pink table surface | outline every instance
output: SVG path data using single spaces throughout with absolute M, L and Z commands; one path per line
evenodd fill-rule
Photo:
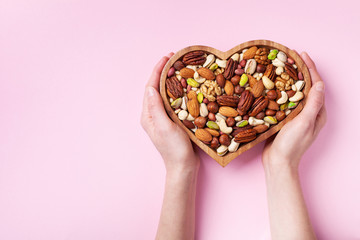
M 163 195 L 165 170 L 160 156 L 139 124 L 144 86 L 155 64 L 163 55 L 190 45 L 200 44 L 212 46 L 224 51 L 242 42 L 254 39 L 272 39 L 300 52 L 306 50 L 313 57 L 326 84 L 326 103 L 328 111 L 328 123 L 303 159 L 300 171 L 305 196 L 318 239 L 360 239 L 360 210 L 359 101 L 360 91 L 359 66 L 360 18 L 358 1 L 230 1 L 220 6 L 220 1 L 112 1 L 48 0 L 0 0 L 0 240 L 119 239 L 154 239 Z M 235 160 L 224 169 L 198 149 L 201 157 L 197 201 L 196 239 L 214 240 L 221 239 L 269 239 L 269 230 L 264 175 L 261 163 L 262 143 Z

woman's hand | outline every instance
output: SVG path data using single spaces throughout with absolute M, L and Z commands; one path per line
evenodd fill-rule
M 143 103 L 143 107 L 141 119 L 141 124 L 162 156 L 164 160 L 167 171 L 170 172 L 177 170 L 193 170 L 198 168 L 199 164 L 199 160 L 194 151 L 188 135 L 176 124 L 170 120 L 164 108 L 162 99 L 159 93 L 159 88 L 160 76 L 163 68 L 166 63 L 173 54 L 172 52 L 168 56 L 164 57 L 157 63 L 149 80 L 146 86 Z
M 284 166 L 284 165 L 297 168 L 300 160 L 304 153 L 316 138 L 318 134 L 326 122 L 326 112 L 324 104 L 324 84 L 316 69 L 316 66 L 307 53 L 302 53 L 301 56 L 308 67 L 312 78 L 312 87 L 307 98 L 306 105 L 300 114 L 282 128 L 273 141 L 269 140 L 266 144 L 263 153 L 263 161 L 264 167 L 273 166 Z

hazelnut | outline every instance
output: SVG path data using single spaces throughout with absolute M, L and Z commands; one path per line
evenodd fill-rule
M 210 101 L 206 98 L 204 98 L 203 101 L 203 103 L 208 104 L 209 102 Z
M 216 117 L 214 113 L 210 112 L 209 111 L 208 117 L 210 121 L 216 121 Z
M 238 75 L 236 75 L 232 77 L 231 80 L 232 84 L 235 86 L 239 85 L 240 80 L 240 76 Z
M 222 134 L 219 138 L 220 145 L 221 144 L 227 146 L 229 146 L 231 142 L 229 135 L 225 134 Z
M 275 110 L 267 109 L 265 113 L 267 117 L 268 116 L 273 116 L 277 113 L 276 112 Z
M 267 95 L 267 97 L 271 100 L 275 100 L 277 98 L 277 94 L 275 90 L 272 90 L 268 91 L 266 95 Z
M 218 74 L 216 77 L 216 81 L 218 85 L 222 88 L 224 88 L 225 84 L 225 82 L 226 82 L 224 77 L 223 74 Z
M 260 73 L 264 73 L 266 69 L 266 67 L 264 65 L 260 64 L 259 65 L 258 63 L 256 72 Z
M 286 92 L 288 96 L 288 98 L 290 98 L 294 96 L 296 92 L 292 90 L 290 90 L 286 91 Z
M 244 120 L 248 120 L 249 119 L 249 115 L 245 115 L 241 118 Z
M 258 113 L 255 117 L 257 119 L 263 119 L 265 116 L 265 112 L 261 111 L 263 112 Z
M 218 138 L 217 137 L 213 137 L 212 142 L 211 140 L 210 147 L 214 149 L 215 149 L 220 145 L 219 142 Z
M 234 126 L 236 122 L 234 118 L 233 117 L 229 117 L 226 119 L 226 123 L 228 127 L 233 127 Z
M 246 89 L 240 86 L 241 85 L 236 85 L 234 89 L 235 94 L 241 95 L 240 94 Z
M 282 121 L 286 116 L 285 112 L 283 111 L 277 111 L 275 116 L 278 121 Z
M 197 117 L 194 121 L 194 124 L 199 128 L 204 128 L 204 127 L 206 123 L 206 118 L 201 116 Z
M 209 102 L 207 106 L 207 107 L 209 111 L 209 112 L 214 113 L 214 114 L 218 112 L 219 108 L 218 104 L 215 102 Z
M 277 96 L 276 101 L 282 97 L 282 95 L 279 89 L 276 90 Z

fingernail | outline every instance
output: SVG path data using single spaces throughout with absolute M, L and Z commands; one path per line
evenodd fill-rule
M 154 91 L 155 91 L 153 87 L 147 87 L 147 96 L 150 97 L 154 96 Z
M 321 82 L 317 82 L 319 83 L 316 83 L 315 89 L 320 92 L 323 92 L 324 90 L 324 84 Z

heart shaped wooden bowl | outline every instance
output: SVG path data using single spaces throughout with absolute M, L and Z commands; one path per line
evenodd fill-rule
M 253 40 L 240 44 L 225 52 L 220 51 L 211 47 L 205 46 L 189 46 L 179 51 L 172 56 L 165 66 L 162 72 L 160 82 L 160 91 L 166 111 L 173 121 L 184 129 L 189 136 L 191 140 L 210 156 L 217 161 L 220 165 L 224 167 L 242 153 L 250 149 L 279 131 L 284 125 L 295 117 L 304 107 L 311 85 L 311 79 L 309 71 L 307 67 L 299 55 L 294 51 L 278 43 L 268 40 Z M 230 152 L 223 156 L 219 156 L 213 149 L 196 138 L 195 134 L 185 126 L 174 112 L 174 111 L 171 107 L 166 91 L 165 81 L 169 70 L 178 59 L 189 52 L 197 50 L 201 50 L 207 53 L 212 54 L 221 59 L 229 59 L 234 53 L 240 52 L 244 49 L 251 47 L 251 46 L 266 47 L 278 49 L 286 53 L 288 57 L 292 58 L 300 71 L 303 73 L 305 84 L 303 91 L 305 97 L 287 117 L 276 125 L 272 125 L 268 130 L 261 134 L 254 140 L 245 144 L 241 144 L 236 152 L 230 153 Z

